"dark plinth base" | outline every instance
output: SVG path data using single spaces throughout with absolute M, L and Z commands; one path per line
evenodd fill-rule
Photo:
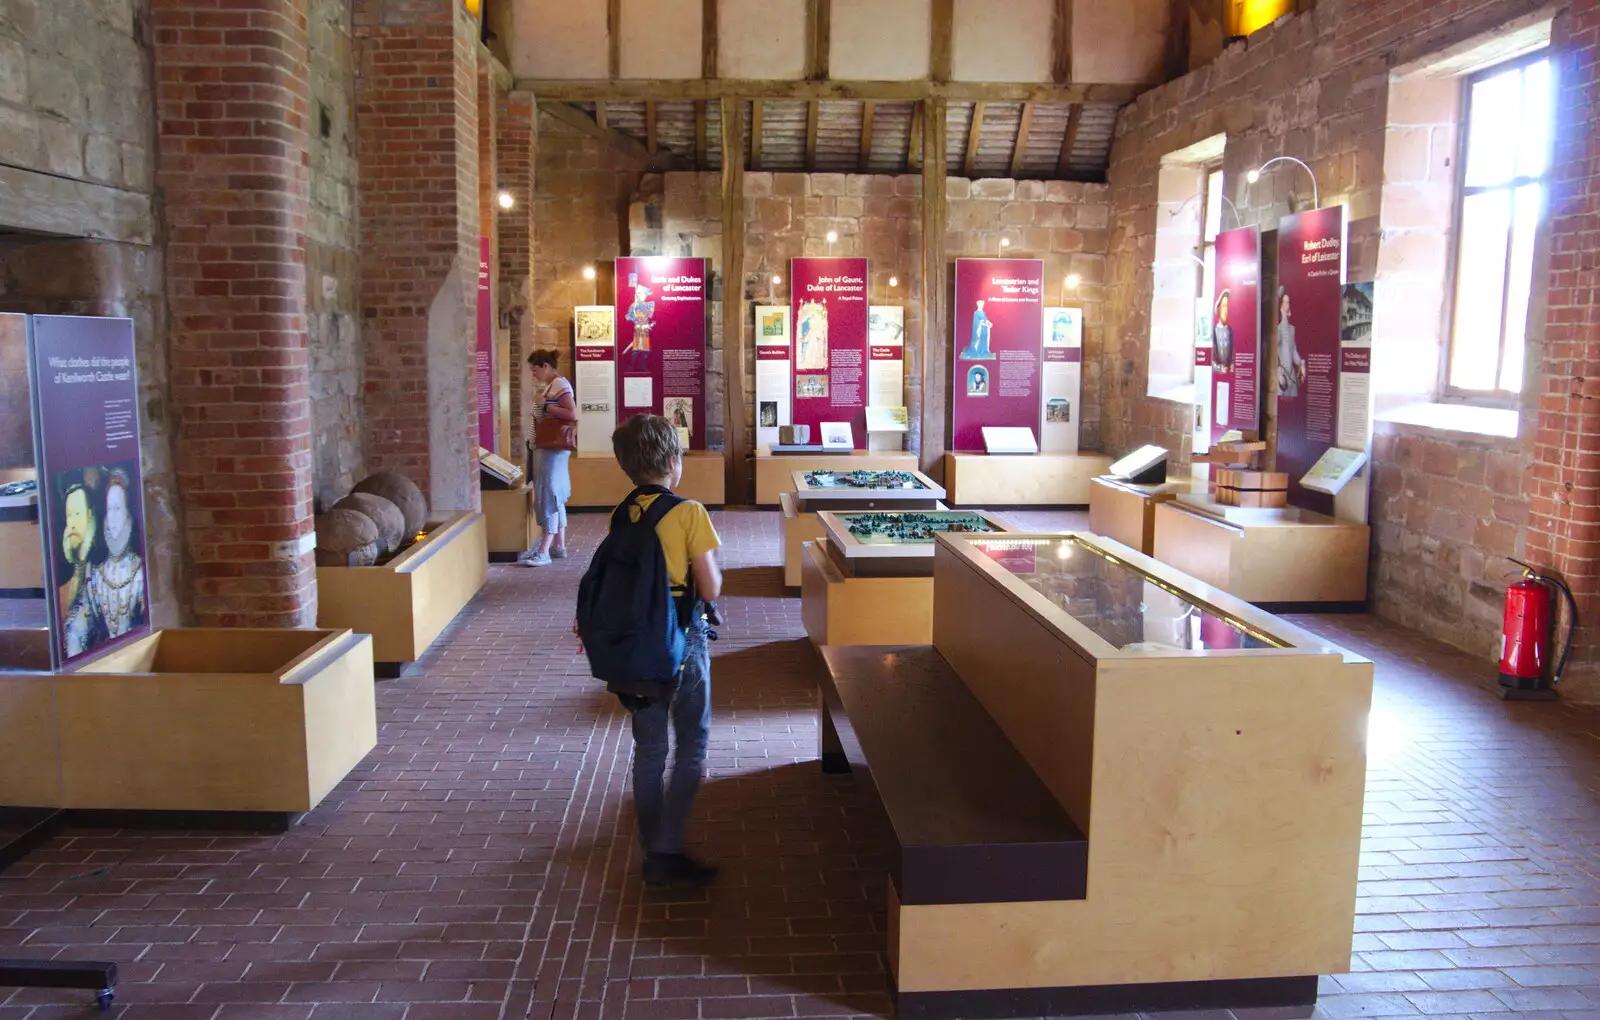
M 41 588 L 0 588 L 0 599 L 33 600 L 43 600 L 45 596 L 45 590 Z
M 488 561 L 492 563 L 501 564 L 515 563 L 522 554 L 521 552 L 509 551 L 490 551 L 488 555 Z
M 1543 685 L 1539 686 L 1524 686 L 1531 682 L 1525 678 L 1514 677 L 1501 673 L 1499 677 L 1498 693 L 1504 701 L 1538 701 L 1549 702 L 1559 700 L 1559 695 L 1553 687 Z
M 135 829 L 150 830 L 244 832 L 270 834 L 281 834 L 290 830 L 300 817 L 297 813 L 270 811 L 158 810 L 100 809 L 72 809 L 61 812 L 63 826 L 102 829 Z
M 8 959 L 0 958 L 0 986 L 7 987 L 82 989 L 94 992 L 99 1010 L 104 1011 L 110 1007 L 117 978 L 117 964 L 111 962 Z
M 374 677 L 379 680 L 388 680 L 400 678 L 404 673 L 409 663 L 397 662 L 374 662 Z
M 1258 602 L 1253 604 L 1264 611 L 1276 615 L 1307 614 L 1361 614 L 1369 612 L 1369 601 L 1338 601 L 1336 602 Z
M 841 752 L 824 752 L 821 757 L 821 770 L 828 774 L 848 774 L 852 770 L 845 754 Z
M 1274 1008 L 1288 1010 L 1304 1008 L 1302 1016 L 1309 1017 L 1316 1003 L 1318 979 L 1314 976 L 1296 977 L 1027 989 L 1007 989 L 900 993 L 895 996 L 898 1020 L 930 1020 L 1057 1016 L 1096 1015 L 1183 1010 L 1213 1010 Z

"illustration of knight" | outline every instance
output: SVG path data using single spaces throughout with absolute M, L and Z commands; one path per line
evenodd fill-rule
M 655 324 L 653 319 L 654 302 L 648 299 L 653 295 L 651 289 L 640 283 L 637 272 L 629 274 L 628 285 L 633 291 L 633 301 L 629 306 L 623 318 L 633 326 L 632 340 L 622 354 L 626 356 L 632 354 L 630 365 L 635 369 L 647 368 L 650 348 L 650 336 Z

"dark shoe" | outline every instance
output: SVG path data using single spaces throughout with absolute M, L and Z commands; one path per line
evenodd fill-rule
M 718 869 L 714 866 L 697 860 L 685 854 L 668 854 L 648 853 L 643 864 L 643 880 L 647 886 L 667 886 L 682 885 L 698 887 L 709 884 L 718 874 Z

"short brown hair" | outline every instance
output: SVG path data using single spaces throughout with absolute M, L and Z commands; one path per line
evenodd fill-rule
M 665 417 L 653 415 L 636 415 L 628 419 L 613 432 L 612 439 L 614 454 L 631 481 L 636 485 L 655 483 L 670 476 L 672 459 L 683 454 L 678 432 Z
M 553 368 L 558 367 L 559 357 L 559 352 L 553 349 L 535 349 L 528 355 L 527 362 L 530 366 L 537 367 L 541 366 Z

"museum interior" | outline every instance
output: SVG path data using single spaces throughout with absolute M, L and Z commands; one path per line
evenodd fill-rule
M 763 1017 L 1600 1018 L 1600 639 L 1600 381 L 1600 0 L 0 0 L 0 1020 L 690 1020 Z M 711 526 L 656 527 L 663 555 L 638 566 L 601 542 L 638 482 L 636 437 L 654 428 L 677 495 L 708 507 Z M 655 627 L 654 701 L 607 674 L 601 634 L 647 639 L 594 593 L 624 575 L 658 607 L 716 563 L 721 592 Z M 637 800 L 669 720 L 676 729 L 667 811 L 689 810 L 685 845 L 662 836 L 661 791 Z

